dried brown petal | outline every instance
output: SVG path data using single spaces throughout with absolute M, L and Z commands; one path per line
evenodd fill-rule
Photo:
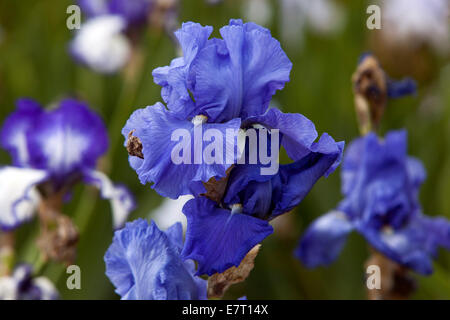
M 134 131 L 136 130 L 129 131 L 127 143 L 126 147 L 129 155 L 138 157 L 144 160 L 144 156 L 142 151 L 143 149 L 142 143 L 138 137 L 133 136 Z
M 226 172 L 226 176 L 218 180 L 217 181 L 214 177 L 203 183 L 207 192 L 201 195 L 219 203 L 221 200 L 225 192 L 227 185 L 229 176 L 231 171 L 234 166 L 235 165 L 233 165 L 228 168 Z
M 361 131 L 364 133 L 377 128 L 380 122 L 386 106 L 387 100 L 387 89 L 386 76 L 375 57 L 373 56 L 368 56 L 361 62 L 352 77 L 353 87 L 355 98 L 355 106 L 359 123 L 360 123 Z
M 211 276 L 208 280 L 208 298 L 221 298 L 227 290 L 231 285 L 245 281 L 254 267 L 254 261 L 258 253 L 261 245 L 259 244 L 249 251 L 242 261 L 238 267 L 232 267 L 228 269 L 222 273 L 217 273 Z
M 57 261 L 65 263 L 69 265 L 74 263 L 76 256 L 76 248 L 79 238 L 79 234 L 77 229 L 70 218 L 65 215 L 61 214 L 55 217 L 53 221 L 47 221 L 42 227 L 42 232 L 38 240 L 38 245 L 45 257 Z

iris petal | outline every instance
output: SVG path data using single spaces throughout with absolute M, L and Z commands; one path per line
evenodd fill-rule
M 233 266 L 238 266 L 247 253 L 256 245 L 272 233 L 273 229 L 268 222 L 248 215 L 237 213 L 232 214 L 230 210 L 226 210 L 218 207 L 216 203 L 204 197 L 193 199 L 187 202 L 182 211 L 186 216 L 188 220 L 188 226 L 185 246 L 181 255 L 186 259 L 192 259 L 197 261 L 199 265 L 198 274 L 206 274 L 211 275 L 215 273 L 220 273 Z
M 84 172 L 84 182 L 95 185 L 100 191 L 102 198 L 110 200 L 112 209 L 113 219 L 113 226 L 115 229 L 123 227 L 124 224 L 128 217 L 129 213 L 135 209 L 136 205 L 134 198 L 130 191 L 124 185 L 114 185 L 108 177 L 104 173 L 97 171 L 92 170 Z
M 174 114 L 166 110 L 163 104 L 159 104 L 135 111 L 130 118 L 122 131 L 123 135 L 127 139 L 130 132 L 133 132 L 133 136 L 138 137 L 142 143 L 144 159 L 135 160 L 131 157 L 130 162 L 138 175 L 141 183 L 154 182 L 152 186 L 159 194 L 175 199 L 181 195 L 192 194 L 197 195 L 206 191 L 203 183 L 213 177 L 220 178 L 226 176 L 226 170 L 238 159 L 238 152 L 235 139 L 223 139 L 222 150 L 224 151 L 218 162 L 207 164 L 206 159 L 201 158 L 197 165 L 195 161 L 197 156 L 203 157 L 203 152 L 208 144 L 203 141 L 203 137 L 195 131 L 199 128 L 190 121 L 178 119 Z M 237 132 L 240 127 L 240 119 L 234 119 L 228 122 L 220 124 L 208 123 L 203 123 L 201 131 L 206 132 L 210 129 L 218 130 L 222 138 L 227 136 L 227 129 Z M 186 148 L 182 153 L 190 154 L 184 162 L 176 163 L 173 159 L 173 153 L 180 144 L 180 137 L 186 137 L 188 144 Z M 172 141 L 172 135 L 177 132 L 184 134 Z M 227 160 L 227 152 L 232 152 L 231 158 Z M 198 147 L 197 152 L 194 150 Z
M 48 174 L 44 171 L 24 168 L 8 167 L 4 167 L 0 169 L 0 227 L 4 230 L 14 229 L 21 224 L 32 218 L 39 203 L 40 199 L 39 191 L 35 188 L 37 184 L 44 182 L 48 178 Z
M 341 251 L 346 241 L 348 233 L 353 230 L 353 226 L 343 212 L 333 211 L 320 217 L 309 226 L 302 238 L 295 252 L 296 257 L 303 262 L 307 267 L 312 268 L 323 265 L 328 265 L 334 261 Z
M 106 265 L 106 274 L 115 286 L 118 294 L 124 299 L 155 300 L 175 300 L 198 299 L 206 297 L 206 291 L 205 280 L 196 279 L 179 256 L 179 249 L 165 233 L 159 230 L 153 222 L 149 225 L 145 220 L 140 219 L 126 224 L 125 228 L 115 232 L 113 242 L 106 253 L 104 258 Z M 177 226 L 177 231 L 182 231 Z

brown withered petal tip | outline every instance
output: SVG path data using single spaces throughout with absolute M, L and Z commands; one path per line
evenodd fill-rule
M 227 290 L 231 285 L 239 283 L 245 281 L 254 267 L 254 261 L 258 253 L 261 246 L 262 245 L 258 244 L 249 251 L 242 261 L 238 267 L 232 267 L 226 270 L 222 273 L 217 273 L 211 276 L 208 280 L 208 298 L 221 298 Z
M 136 130 L 133 130 L 129 132 L 127 142 L 126 148 L 129 155 L 138 157 L 144 160 L 144 156 L 142 151 L 143 149 L 142 143 L 138 137 L 133 136 L 134 131 Z

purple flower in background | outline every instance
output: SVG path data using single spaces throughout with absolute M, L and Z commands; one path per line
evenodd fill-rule
M 116 293 L 120 295 L 123 300 L 202 300 L 206 299 L 207 281 L 195 276 L 195 264 L 192 260 L 182 261 L 180 255 L 183 245 L 182 223 L 173 224 L 166 232 L 160 231 L 154 222 L 148 224 L 146 220 L 139 219 L 129 223 L 122 229 L 115 232 L 113 242 L 107 251 L 104 258 L 106 265 L 106 274 L 116 288 Z
M 103 15 L 116 15 L 122 17 L 126 21 L 127 25 L 133 25 L 145 23 L 148 18 L 155 1 L 153 0 L 78 0 L 78 4 L 86 15 L 91 18 Z
M 70 192 L 72 185 L 79 181 L 84 181 L 99 188 L 103 197 L 110 200 L 113 208 L 114 227 L 120 227 L 126 219 L 128 214 L 134 207 L 134 199 L 128 190 L 122 186 L 116 186 L 102 173 L 95 170 L 97 159 L 106 152 L 108 147 L 107 131 L 100 117 L 89 109 L 84 103 L 71 99 L 62 100 L 57 108 L 45 110 L 35 101 L 28 99 L 20 99 L 17 103 L 17 109 L 6 120 L 1 128 L 0 137 L 1 146 L 11 154 L 13 161 L 13 166 L 0 167 L 0 228 L 5 229 L 11 229 L 16 227 L 33 216 L 35 209 L 41 198 L 43 190 L 47 193 Z
M 345 155 L 342 168 L 342 191 L 345 197 L 335 210 L 319 218 L 309 227 L 301 240 L 296 252 L 297 257 L 308 267 L 330 264 L 339 254 L 346 240 L 348 233 L 355 230 L 364 236 L 371 246 L 392 260 L 421 274 L 430 274 L 432 270 L 432 258 L 436 256 L 438 247 L 442 246 L 450 250 L 450 222 L 442 217 L 432 218 L 423 215 L 418 200 L 418 191 L 425 178 L 425 171 L 420 161 L 407 155 L 407 142 L 406 131 L 395 131 L 387 134 L 385 140 L 381 140 L 373 133 L 358 139 L 349 146 Z
M 12 275 L 0 277 L 0 300 L 54 300 L 58 299 L 59 295 L 53 284 L 46 277 L 40 277 L 32 278 L 32 267 L 25 264 L 17 266 L 14 270 Z

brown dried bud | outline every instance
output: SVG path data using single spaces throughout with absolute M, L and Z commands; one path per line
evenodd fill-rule
M 373 250 L 371 257 L 366 262 L 365 266 L 375 265 L 380 268 L 380 281 L 381 279 L 380 289 L 367 289 L 368 299 L 373 300 L 401 300 L 408 299 L 410 295 L 416 290 L 416 284 L 413 278 L 409 274 L 409 270 L 406 268 L 389 259 L 377 251 Z
M 359 65 L 352 77 L 353 89 L 355 97 L 355 106 L 358 119 L 362 133 L 365 134 L 369 131 L 377 128 L 380 122 L 386 106 L 387 100 L 387 79 L 385 74 L 375 57 L 371 55 L 364 58 Z
M 127 143 L 126 147 L 129 155 L 138 157 L 144 160 L 144 156 L 142 151 L 143 149 L 142 143 L 138 137 L 133 136 L 134 131 L 136 130 L 129 131 Z
M 46 259 L 50 259 L 72 265 L 76 257 L 76 248 L 79 238 L 79 234 L 77 228 L 69 217 L 60 212 L 62 206 L 63 192 L 60 192 L 43 199 L 40 204 L 38 210 L 41 226 L 41 232 L 37 244 Z
M 211 276 L 208 280 L 208 298 L 221 298 L 231 285 L 245 281 L 254 267 L 254 261 L 258 253 L 261 246 L 262 245 L 258 244 L 254 248 L 250 250 L 241 262 L 238 267 L 232 267 L 228 269 L 222 273 L 217 273 Z
M 79 238 L 79 234 L 77 229 L 70 218 L 65 215 L 61 214 L 56 216 L 53 220 L 42 224 L 42 232 L 38 240 L 38 245 L 45 257 L 57 261 L 65 263 L 69 265 L 74 263 L 76 256 L 76 248 Z

